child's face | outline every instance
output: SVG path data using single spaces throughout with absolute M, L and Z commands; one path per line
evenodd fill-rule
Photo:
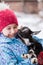
M 16 24 L 11 24 L 7 26 L 2 30 L 2 33 L 6 36 L 10 38 L 14 37 L 18 31 L 18 29 Z

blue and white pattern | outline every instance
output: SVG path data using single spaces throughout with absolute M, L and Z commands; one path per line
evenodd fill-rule
M 2 34 L 0 34 L 0 65 L 33 65 L 35 64 L 31 64 L 30 59 L 24 59 L 20 56 L 23 54 L 28 52 L 28 49 L 26 45 L 19 40 L 15 38 L 13 38 L 11 39 L 6 37 Z

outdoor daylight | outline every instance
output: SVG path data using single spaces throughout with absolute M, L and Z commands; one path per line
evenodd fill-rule
M 0 0 L 0 65 L 43 65 L 43 0 Z

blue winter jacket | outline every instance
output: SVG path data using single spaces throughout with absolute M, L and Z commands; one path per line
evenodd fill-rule
M 19 40 L 15 38 L 8 38 L 6 37 L 2 34 L 0 34 L 0 65 L 35 65 L 31 63 L 30 59 L 24 59 L 20 56 L 23 54 L 28 52 L 27 46 Z

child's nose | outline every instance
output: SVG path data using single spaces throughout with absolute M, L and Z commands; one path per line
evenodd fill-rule
M 14 29 L 13 30 L 12 28 L 11 33 L 14 33 Z

